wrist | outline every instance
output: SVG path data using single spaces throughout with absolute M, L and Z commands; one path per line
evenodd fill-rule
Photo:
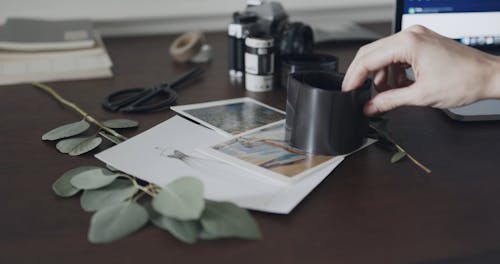
M 493 58 L 491 66 L 491 71 L 489 71 L 489 79 L 486 97 L 489 98 L 496 99 L 500 99 L 500 57 L 496 56 L 497 57 L 493 56 Z

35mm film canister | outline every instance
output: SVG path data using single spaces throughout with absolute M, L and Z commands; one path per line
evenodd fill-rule
M 244 67 L 245 39 L 248 35 L 250 26 L 257 20 L 256 14 L 251 12 L 235 12 L 233 15 L 233 22 L 228 25 L 228 41 L 229 39 L 228 48 L 228 62 L 229 74 L 230 78 L 237 78 L 242 79 L 244 72 Z
M 368 121 L 363 112 L 363 108 L 370 97 L 372 84 L 370 80 L 366 81 L 362 86 L 355 90 L 348 92 L 341 92 L 341 89 L 344 75 L 334 72 L 304 72 L 292 74 L 288 83 L 287 92 L 286 117 L 286 140 L 291 145 L 312 154 L 329 155 L 336 155 L 350 153 L 362 145 L 365 140 L 368 128 Z
M 271 37 L 247 37 L 245 41 L 246 48 L 245 49 L 245 88 L 250 91 L 257 92 L 263 92 L 272 90 L 273 86 L 274 70 L 274 39 Z

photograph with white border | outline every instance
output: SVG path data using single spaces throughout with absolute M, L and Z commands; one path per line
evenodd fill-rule
M 291 146 L 285 140 L 285 122 L 281 122 L 264 128 L 260 128 L 259 130 L 232 138 L 206 148 L 199 149 L 199 151 L 244 169 L 256 172 L 287 183 L 292 183 L 317 170 L 334 162 L 338 159 L 342 159 L 342 156 L 313 155 Z
M 285 119 L 285 112 L 262 103 L 254 99 L 248 97 L 240 98 L 188 105 L 176 106 L 170 108 L 180 114 L 220 133 L 226 136 L 234 136 L 254 131 L 274 124 Z

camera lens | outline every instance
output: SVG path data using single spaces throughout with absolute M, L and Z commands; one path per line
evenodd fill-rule
M 313 49 L 314 41 L 313 32 L 311 27 L 302 23 L 298 22 L 289 23 L 284 26 L 281 37 L 280 50 L 280 55 L 295 54 L 303 54 L 312 53 Z

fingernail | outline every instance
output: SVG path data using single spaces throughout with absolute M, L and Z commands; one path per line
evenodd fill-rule
M 374 115 L 378 113 L 378 110 L 374 103 L 371 101 L 370 101 L 365 105 L 364 110 L 365 114 L 369 116 L 370 116 Z

